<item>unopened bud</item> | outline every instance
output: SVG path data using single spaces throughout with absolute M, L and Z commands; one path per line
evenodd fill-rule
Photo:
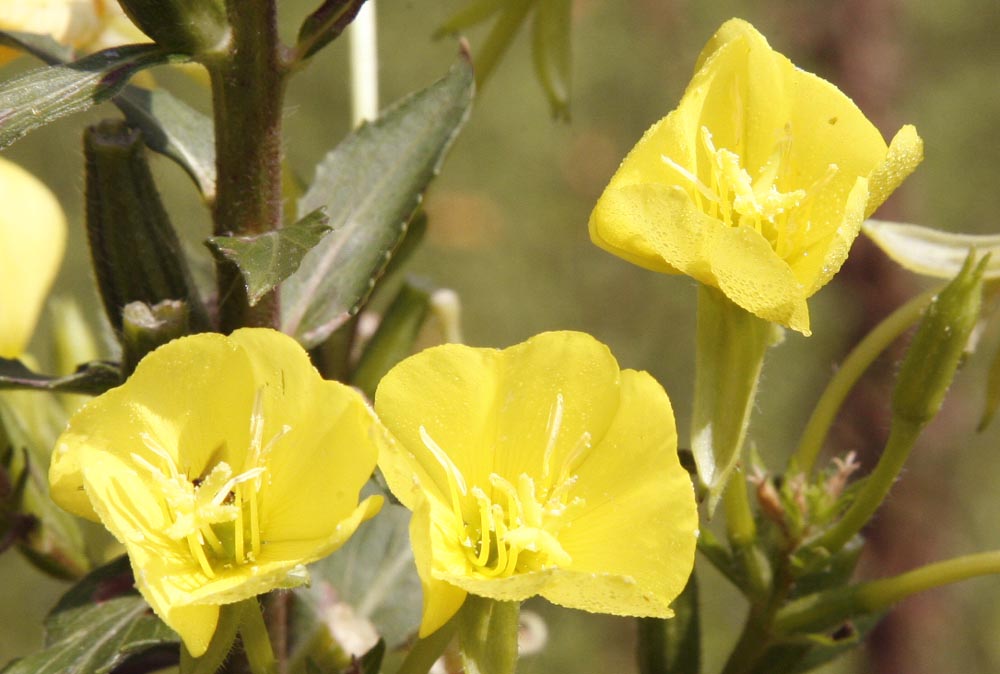
M 222 0 L 119 0 L 121 7 L 129 17 L 141 30 L 158 44 L 168 50 L 191 54 L 220 50 L 227 44 L 230 31 L 225 8 Z
M 988 255 L 976 262 L 971 252 L 958 275 L 940 292 L 927 309 L 900 369 L 893 398 L 893 413 L 899 419 L 917 425 L 924 425 L 937 414 L 966 349 L 966 345 L 980 313 L 983 276 Z

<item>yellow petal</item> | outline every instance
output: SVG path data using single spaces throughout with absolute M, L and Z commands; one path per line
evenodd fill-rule
M 558 535 L 572 562 L 567 568 L 556 571 L 541 595 L 557 604 L 590 611 L 623 615 L 667 617 L 672 614 L 668 604 L 683 590 L 693 564 L 698 525 L 698 517 L 690 479 L 677 458 L 677 438 L 670 402 L 661 386 L 645 372 L 622 371 L 620 407 L 610 430 L 577 469 L 578 481 L 573 494 L 584 501 Z
M 865 213 L 865 218 L 872 214 L 902 182 L 905 178 L 911 174 L 923 159 L 923 142 L 912 125 L 905 125 L 899 130 L 890 143 L 886 157 L 870 176 L 870 194 Z
M 101 22 L 102 3 L 98 0 L 0 0 L 0 29 L 49 35 L 58 42 L 76 47 L 93 38 L 100 28 Z
M 4 318 L 0 322 L 0 358 L 18 358 L 29 342 L 46 296 L 55 278 L 64 252 L 66 232 L 65 218 L 57 200 L 44 184 L 19 166 L 0 157 L 0 203 L 4 204 L 0 220 L 0 314 Z
M 422 587 L 423 608 L 419 636 L 424 637 L 434 632 L 442 626 L 458 611 L 465 599 L 467 593 L 460 588 L 437 577 L 433 571 L 435 554 L 439 557 L 438 565 L 449 566 L 449 562 L 441 562 L 440 555 L 454 555 L 454 551 L 449 544 L 446 532 L 442 531 L 437 521 L 431 517 L 431 507 L 427 501 L 421 501 L 413 512 L 410 525 L 410 536 L 415 562 Z

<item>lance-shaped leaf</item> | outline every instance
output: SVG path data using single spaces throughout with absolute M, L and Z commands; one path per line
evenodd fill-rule
M 474 91 L 471 65 L 464 56 L 442 80 L 396 104 L 374 123 L 363 125 L 325 158 L 317 169 L 315 180 L 298 205 L 301 214 L 326 206 L 333 232 L 305 257 L 299 270 L 282 285 L 282 330 L 297 337 L 307 348 L 319 344 L 363 304 L 406 231 L 407 223 L 467 116 Z
M 97 395 L 121 383 L 121 374 L 117 365 L 108 362 L 98 361 L 83 364 L 72 374 L 64 376 L 48 376 L 31 371 L 21 362 L 16 360 L 0 359 L 0 389 L 28 389 L 67 393 L 79 393 Z
M 149 148 L 175 161 L 194 181 L 206 200 L 213 200 L 215 193 L 215 160 L 214 135 L 211 119 L 187 105 L 163 89 L 149 90 L 133 85 L 128 85 L 111 100 L 124 114 L 129 123 L 140 129 Z M 0 44 L 22 50 L 51 65 L 64 64 L 73 58 L 72 49 L 56 43 L 50 36 L 0 31 Z
M 362 526 L 338 552 L 310 566 L 311 585 L 293 590 L 296 596 L 295 633 L 302 646 L 324 642 L 315 636 L 327 630 L 332 639 L 344 638 L 342 634 L 352 632 L 352 620 L 372 625 L 389 648 L 395 648 L 407 640 L 419 622 L 421 610 L 421 590 L 413 560 L 408 531 L 409 513 L 403 506 L 386 505 L 376 518 Z M 293 657 L 321 659 L 317 653 L 293 653 Z
M 328 219 L 321 209 L 316 209 L 294 224 L 281 229 L 253 236 L 223 237 L 211 237 L 205 242 L 215 255 L 234 263 L 238 267 L 245 282 L 250 305 L 254 306 L 263 297 L 298 269 L 304 256 L 317 245 L 331 229 L 327 224 Z
M 990 253 L 990 260 L 987 264 L 984 273 L 985 280 L 1000 278 L 1000 234 L 979 235 L 952 233 L 917 225 L 869 219 L 862 226 L 862 230 L 891 258 L 903 267 L 916 273 L 939 278 L 952 278 L 959 273 L 971 249 L 975 249 L 980 254 Z
M 92 573 L 66 594 L 46 620 L 46 642 L 43 650 L 11 663 L 2 670 L 2 674 L 105 674 L 124 662 L 129 656 L 158 646 L 178 644 L 178 636 L 153 615 L 145 601 L 131 589 L 131 577 L 124 557 Z
M 142 131 L 146 145 L 151 149 L 175 161 L 194 181 L 206 201 L 214 200 L 216 185 L 214 132 L 211 119 L 162 89 L 152 91 L 130 84 L 112 101 L 124 114 L 129 123 Z
M 571 77 L 571 16 L 572 4 L 571 0 L 539 0 L 534 19 L 532 55 L 537 76 L 547 95 L 553 115 L 558 118 L 568 118 Z
M 208 329 L 208 319 L 188 270 L 180 243 L 161 202 L 148 166 L 141 133 L 119 121 L 109 120 L 88 129 L 84 138 L 86 167 L 87 229 L 96 278 L 108 318 L 116 331 L 122 331 L 122 309 L 131 302 L 141 302 L 153 306 L 165 300 L 183 300 L 188 308 L 192 328 L 196 331 Z
M 310 57 L 338 37 L 354 19 L 366 0 L 325 0 L 322 5 L 306 18 L 301 27 L 298 36 L 298 57 L 303 60 Z
M 130 45 L 101 51 L 70 64 L 49 66 L 35 69 L 0 84 L 0 149 L 5 148 L 31 131 L 62 117 L 83 111 L 110 98 L 119 92 L 133 75 L 145 68 L 166 63 L 187 61 L 188 57 L 164 52 L 156 45 Z
M 352 376 L 351 383 L 359 388 L 371 399 L 380 380 L 388 371 L 400 361 L 411 354 L 416 339 L 430 308 L 430 293 L 410 283 L 404 284 L 384 314 L 377 330 L 368 343 Z

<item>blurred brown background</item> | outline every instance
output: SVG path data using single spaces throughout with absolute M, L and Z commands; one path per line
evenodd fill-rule
M 749 20 L 798 65 L 837 83 L 889 137 L 906 121 L 916 125 L 926 144 L 926 160 L 879 215 L 964 232 L 999 231 L 1000 170 L 1000 2 L 996 0 L 777 0 L 700 2 L 692 0 L 576 0 L 574 7 L 574 86 L 571 123 L 554 123 L 532 69 L 528 35 L 522 34 L 488 84 L 426 203 L 430 221 L 429 236 L 408 271 L 461 293 L 467 342 L 502 347 L 547 329 L 585 329 L 609 344 L 624 366 L 649 370 L 664 384 L 674 402 L 682 438 L 686 436 L 693 347 L 693 283 L 685 278 L 659 276 L 624 263 L 590 245 L 585 227 L 590 209 L 617 164 L 647 127 L 676 105 L 703 43 L 724 20 L 735 15 Z M 941 417 L 930 427 L 875 525 L 860 573 L 867 578 L 893 573 L 950 556 L 1000 547 L 1000 496 L 993 487 L 1000 472 L 1000 421 L 981 435 L 973 433 L 983 401 L 983 378 L 1000 337 L 994 329 L 966 365 Z M 810 303 L 814 336 L 792 335 L 769 355 L 751 435 L 765 459 L 779 470 L 823 385 L 847 349 L 880 318 L 923 285 L 859 239 L 845 270 Z M 1000 672 L 1000 579 L 981 579 L 905 601 L 884 623 L 865 650 L 822 670 L 826 672 Z M 464 0 L 379 0 L 382 92 L 386 103 L 435 80 L 455 57 L 455 43 L 430 40 L 431 32 Z M 316 161 L 348 131 L 346 44 L 337 44 L 320 55 L 291 85 L 286 116 L 287 155 L 293 169 L 307 180 Z M 82 228 L 81 118 L 70 118 L 33 135 L 4 153 L 34 171 L 58 192 L 71 219 L 72 238 L 57 292 L 78 294 L 88 276 Z M 549 623 L 550 647 L 544 654 L 523 660 L 519 672 L 631 672 L 631 623 L 543 607 Z M 38 647 L 40 619 L 64 589 L 10 554 L 0 558 L 0 662 Z M 885 436 L 893 360 L 887 357 L 853 396 L 834 433 L 837 451 L 857 450 L 870 469 Z M 744 614 L 741 601 L 707 565 L 702 565 L 706 672 L 717 670 Z M 155 162 L 174 217 L 199 265 L 207 269 L 210 259 L 199 243 L 209 233 L 207 217 L 182 173 L 159 158 Z M 157 80 L 205 109 L 207 92 L 183 74 L 156 73 Z M 289 37 L 312 3 L 290 0 L 280 5 Z M 469 34 L 474 49 L 486 32 L 479 29 Z M 116 113 L 107 106 L 85 120 Z

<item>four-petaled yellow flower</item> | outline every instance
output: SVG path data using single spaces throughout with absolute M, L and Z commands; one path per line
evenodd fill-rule
M 160 618 L 180 634 L 192 656 L 204 653 L 217 625 L 220 605 L 239 601 L 275 588 L 290 587 L 307 581 L 303 565 L 331 553 L 381 507 L 381 497 L 371 497 L 358 504 L 359 491 L 371 475 L 386 434 L 359 393 L 343 385 L 321 379 L 296 341 L 271 329 L 240 329 L 229 336 L 202 334 L 175 340 L 146 356 L 125 384 L 98 397 L 77 412 L 58 441 L 50 469 L 51 493 L 56 502 L 73 513 L 99 520 L 126 546 L 140 591 Z
M 376 392 L 376 412 L 399 443 L 381 452 L 378 463 L 394 495 L 414 512 L 409 533 L 425 595 L 420 635 L 427 636 L 458 611 L 468 593 L 503 601 L 520 601 L 537 594 L 566 607 L 621 615 L 666 617 L 673 614 L 669 606 L 685 584 L 692 569 L 698 519 L 691 481 L 678 461 L 675 425 L 670 402 L 662 387 L 647 373 L 621 369 L 608 349 L 588 335 L 574 332 L 545 333 L 503 351 L 448 345 L 429 349 L 400 363 L 383 378 Z
M 651 127 L 627 156 L 599 200 L 590 219 L 590 235 L 597 245 L 635 264 L 660 272 L 686 274 L 723 292 L 732 302 L 761 318 L 809 334 L 807 299 L 827 283 L 842 265 L 864 219 L 878 207 L 922 159 L 922 143 L 913 126 L 903 126 L 888 148 L 879 132 L 847 96 L 830 83 L 795 67 L 787 58 L 771 49 L 764 37 L 745 21 L 734 19 L 724 24 L 704 49 L 679 107 Z
M 17 358 L 22 354 L 32 335 L 45 299 L 57 273 L 64 252 L 66 233 L 65 217 L 57 199 L 43 183 L 19 166 L 0 157 L 0 204 L 4 205 L 0 217 L 0 358 Z

